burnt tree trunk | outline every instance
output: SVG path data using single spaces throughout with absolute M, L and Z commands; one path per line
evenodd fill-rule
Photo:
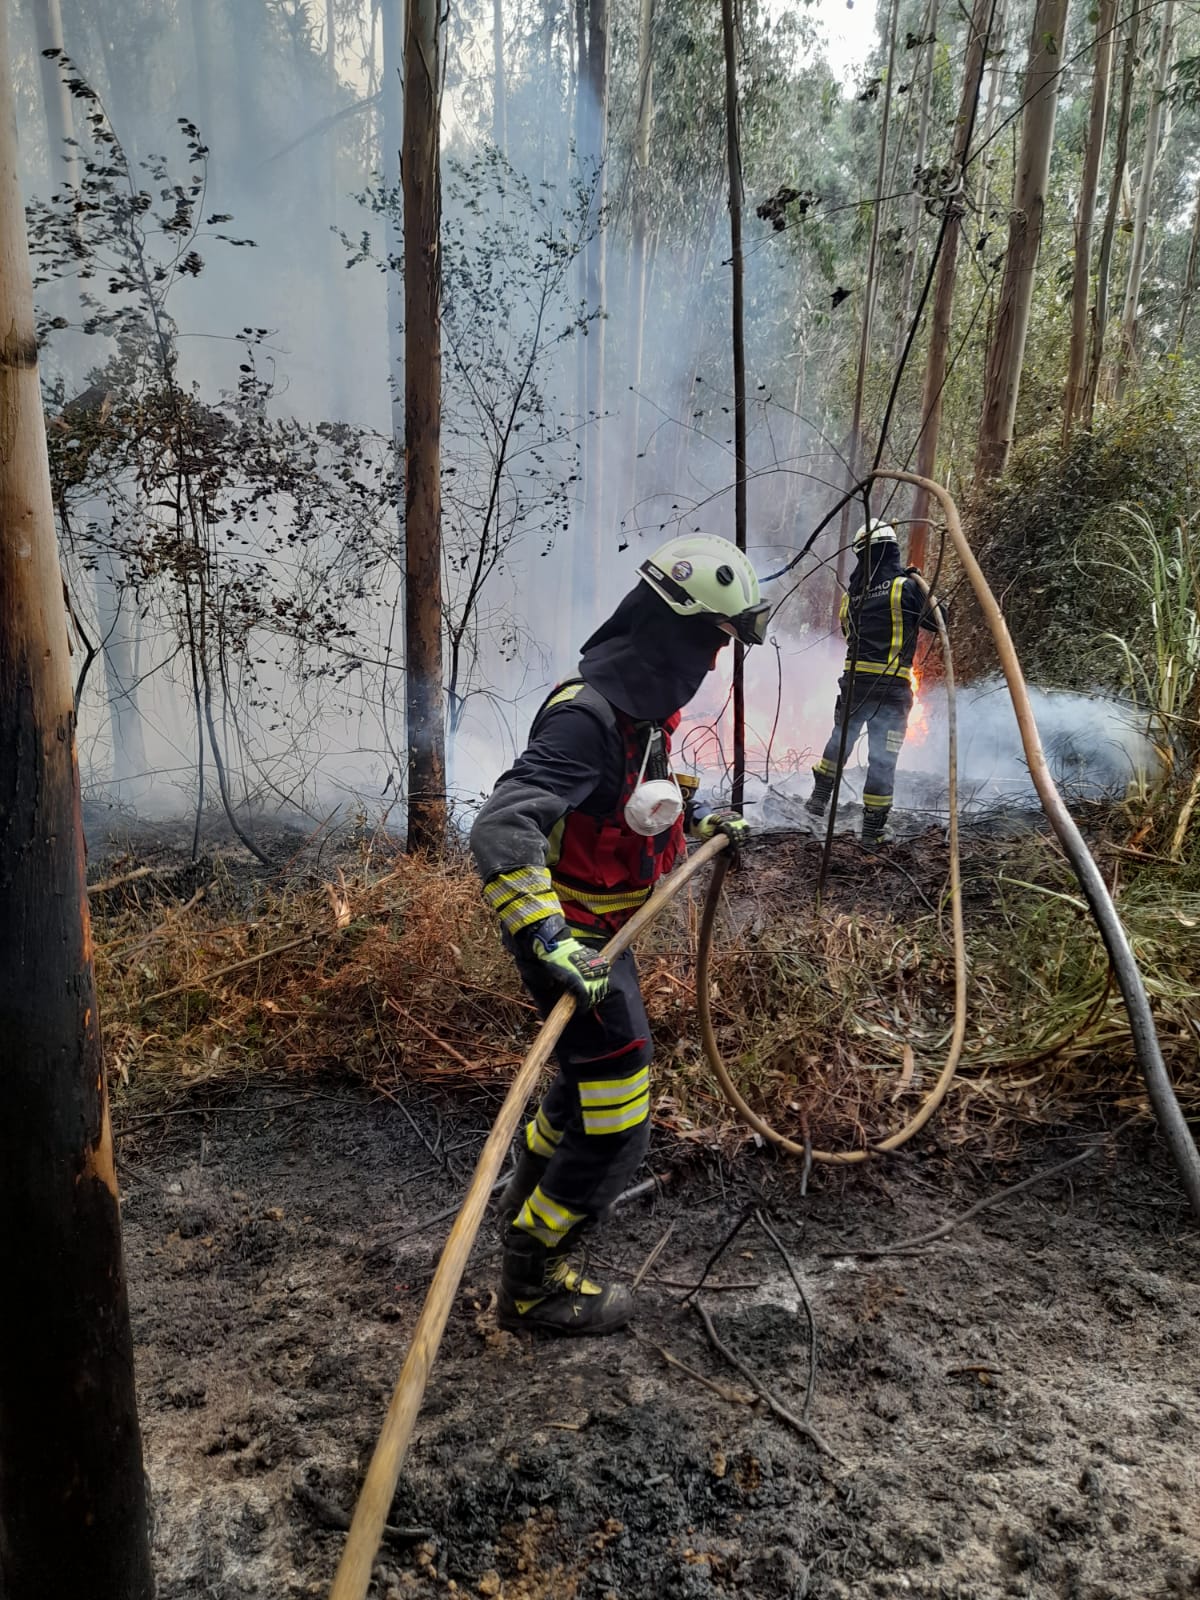
M 1019 164 L 1011 214 L 1005 267 L 996 320 L 987 356 L 982 412 L 975 471 L 979 480 L 995 477 L 1004 470 L 1012 444 L 1018 396 L 1031 308 L 1035 273 L 1041 241 L 1059 89 L 1063 66 L 1068 0 L 1037 0 L 1023 90 L 1023 108 Z
M 1111 74 L 1112 44 L 1116 13 L 1116 0 L 1100 0 L 1097 16 L 1095 55 L 1091 101 L 1076 227 L 1072 298 L 1072 320 L 1067 379 L 1064 398 L 1063 441 L 1065 448 L 1084 401 L 1091 274 L 1091 244 L 1101 158 L 1105 139 Z
M 440 444 L 441 398 L 440 116 L 440 0 L 409 0 L 405 40 L 403 151 L 401 164 L 404 205 L 406 522 L 405 607 L 406 631 L 406 705 L 408 729 L 408 849 L 439 851 L 445 846 L 446 790 L 442 644 Z
M 5 1101 L 0 1123 L 0 1275 L 5 1303 L 0 1319 L 0 1592 L 9 1600 L 89 1595 L 98 1600 L 150 1600 L 153 1586 L 117 1194 L 92 965 L 68 640 L 47 461 L 24 217 L 19 187 L 6 18 L 0 16 L 0 433 L 0 823 L 0 1081 Z

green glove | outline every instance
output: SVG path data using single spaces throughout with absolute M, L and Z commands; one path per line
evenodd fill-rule
M 735 853 L 749 842 L 752 827 L 738 814 L 731 811 L 713 811 L 706 814 L 695 823 L 693 834 L 701 842 L 707 842 L 718 833 L 726 834 Z
M 575 998 L 580 1009 L 591 1010 L 601 1002 L 608 991 L 610 966 L 600 953 L 570 935 L 560 919 L 549 919 L 530 930 L 529 946 L 532 952 L 562 987 Z M 556 920 L 559 924 L 559 932 L 552 926 Z

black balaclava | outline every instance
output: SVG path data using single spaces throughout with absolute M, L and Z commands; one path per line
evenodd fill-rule
M 864 577 L 868 585 L 899 576 L 903 570 L 898 544 L 890 539 L 870 543 L 869 552 L 865 549 L 859 557 L 848 581 L 848 593 L 856 596 L 864 586 Z M 865 577 L 866 571 L 865 559 L 869 553 L 870 563 L 869 576 Z
M 728 638 L 709 616 L 681 617 L 642 580 L 582 646 L 579 675 L 619 710 L 639 721 L 662 721 L 685 706 L 697 692 L 714 663 L 715 652 Z

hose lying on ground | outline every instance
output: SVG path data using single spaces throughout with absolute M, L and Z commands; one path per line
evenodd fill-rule
M 1001 610 L 963 533 L 957 510 L 947 490 L 932 480 L 906 472 L 880 470 L 875 476 L 915 485 L 935 496 L 944 510 L 948 532 L 993 637 L 1014 708 L 1031 777 L 1043 807 L 1066 854 L 1100 930 L 1127 1009 L 1134 1046 L 1155 1116 L 1176 1166 L 1194 1215 L 1200 1219 L 1200 1156 L 1165 1067 L 1146 990 L 1126 934 L 1104 880 L 1049 771 L 1020 664 Z
M 705 1054 L 727 1101 L 747 1124 L 763 1138 L 789 1152 L 829 1164 L 847 1165 L 864 1162 L 872 1153 L 898 1149 L 926 1125 L 942 1103 L 957 1069 L 965 1037 L 967 964 L 961 898 L 957 794 L 957 730 L 955 685 L 950 644 L 940 607 L 932 607 L 942 648 L 947 692 L 950 889 L 955 970 L 954 1026 L 946 1059 L 939 1076 L 914 1115 L 904 1126 L 872 1147 L 836 1152 L 812 1149 L 781 1134 L 754 1111 L 742 1097 L 726 1067 L 717 1042 L 711 1012 L 709 970 L 714 920 L 729 862 L 725 857 L 716 863 L 704 907 L 698 939 L 696 986 L 698 1015 Z M 928 599 L 932 598 L 923 577 L 918 579 Z
M 450 1310 L 497 1177 L 535 1084 L 576 1005 L 573 998 L 565 994 L 551 1011 L 512 1082 L 480 1156 L 468 1193 L 445 1245 L 412 1338 L 360 1495 L 330 1594 L 330 1600 L 363 1600 L 406 1452 Z M 604 948 L 610 960 L 624 951 L 709 861 L 713 860 L 729 841 L 718 834 L 660 883 L 654 893 Z

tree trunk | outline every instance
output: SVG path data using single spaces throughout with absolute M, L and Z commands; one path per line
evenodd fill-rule
M 1019 167 L 1009 230 L 1008 247 L 995 327 L 988 351 L 976 469 L 977 478 L 986 479 L 1002 473 L 1011 447 L 1042 230 L 1065 41 L 1068 0 L 1037 0 L 1023 91 L 1023 110 Z
M 1136 352 L 1139 304 L 1145 263 L 1147 237 L 1151 203 L 1162 145 L 1163 116 L 1174 40 L 1175 0 L 1165 0 L 1161 18 L 1159 46 L 1147 114 L 1143 160 L 1135 215 L 1123 312 L 1116 396 L 1121 398 Z
M 725 65 L 727 150 L 732 276 L 732 339 L 735 445 L 735 543 L 743 553 L 747 547 L 747 461 L 746 372 L 744 330 L 744 268 L 742 238 L 743 182 L 740 142 L 737 72 L 737 47 L 733 8 L 734 0 L 722 0 L 722 22 Z M 744 646 L 735 640 L 733 676 L 733 751 L 731 804 L 739 812 L 744 802 L 745 742 Z
M 647 292 L 647 217 L 649 206 L 648 190 L 653 120 L 653 26 L 654 0 L 640 0 L 639 23 L 638 104 L 635 145 L 636 179 L 632 225 L 631 303 L 630 308 L 632 351 L 630 365 L 632 393 L 631 455 L 636 472 L 640 427 L 640 394 L 643 372 L 645 316 Z
M 1007 0 L 996 0 L 991 16 L 987 53 L 991 63 L 983 122 L 980 131 L 981 171 L 976 206 L 981 234 L 986 235 L 989 230 L 990 183 L 995 157 L 990 153 L 1000 101 L 1000 93 L 1005 74 L 1006 59 L 1005 44 L 1008 21 Z
M 1189 315 L 1197 281 L 1197 268 L 1200 263 L 1200 183 L 1198 183 L 1181 302 L 1175 349 L 1177 356 L 1182 354 Z
M 6 1106 L 0 1121 L 0 1270 L 5 1309 L 0 1318 L 0 1592 L 9 1600 L 87 1595 L 99 1600 L 151 1600 L 153 1586 L 117 1193 L 92 964 L 68 640 L 48 470 L 7 41 L 7 15 L 0 15 L 0 325 L 6 330 L 0 360 L 0 833 L 0 1079 Z
M 409 0 L 405 42 L 404 111 L 402 178 L 404 201 L 406 526 L 406 706 L 408 726 L 408 849 L 437 851 L 444 848 L 447 812 L 442 652 L 440 437 L 441 405 L 440 104 L 440 0 Z
M 401 556 L 399 567 L 404 570 L 405 521 L 402 497 L 405 451 L 404 402 L 404 288 L 403 284 L 404 238 L 400 213 L 401 204 L 400 151 L 404 133 L 404 97 L 403 93 L 405 0 L 381 0 L 382 66 L 382 169 L 385 194 L 387 198 L 385 232 L 387 253 L 386 288 L 386 311 L 388 322 L 389 383 L 391 394 L 391 430 L 395 476 L 393 491 Z
M 597 590 L 603 568 L 603 518 L 605 514 L 605 447 L 608 434 L 605 425 L 605 320 L 608 309 L 608 236 L 605 212 L 608 194 L 608 0 L 587 0 L 587 66 L 579 75 L 579 103 L 587 128 L 586 153 L 595 175 L 594 233 L 587 244 L 587 309 L 598 312 L 587 336 L 587 415 L 591 420 L 587 431 L 586 532 Z
M 95 591 L 112 747 L 111 782 L 121 798 L 136 802 L 148 773 L 139 698 L 134 639 L 124 615 L 121 560 L 109 549 L 98 558 L 95 574 Z
M 1096 27 L 1097 31 L 1090 115 L 1086 139 L 1076 231 L 1072 297 L 1072 324 L 1063 419 L 1063 446 L 1067 445 L 1073 425 L 1083 405 L 1084 397 L 1091 273 L 1091 242 L 1101 158 L 1105 139 L 1111 74 L 1112 44 L 1116 13 L 1116 0 L 1100 0 Z
M 917 473 L 929 479 L 935 476 L 957 271 L 957 257 L 965 208 L 958 192 L 945 200 L 946 210 L 941 227 L 930 334 L 921 401 L 921 425 L 916 447 Z M 975 0 L 969 25 L 961 98 L 955 129 L 952 164 L 957 173 L 963 173 L 970 151 L 987 54 L 991 43 L 987 24 L 993 15 L 992 0 Z M 919 488 L 914 498 L 909 546 L 909 562 L 920 567 L 925 561 L 928 533 L 929 495 Z
M 210 0 L 190 0 L 190 12 L 195 90 L 194 118 L 204 141 L 209 146 L 208 171 L 210 184 L 215 175 L 212 152 L 218 133 L 213 103 L 212 48 Z
M 507 157 L 508 149 L 507 115 L 507 92 L 504 55 L 503 0 L 493 0 L 493 49 L 494 67 L 493 90 L 493 139 L 497 148 L 503 156 Z
M 900 298 L 900 312 L 897 320 L 894 359 L 899 362 L 906 339 L 912 313 L 912 293 L 922 221 L 925 214 L 924 200 L 919 183 L 915 182 L 910 204 L 909 242 L 904 261 Z M 926 166 L 937 48 L 936 31 L 939 8 L 938 0 L 930 0 L 926 30 L 929 38 L 925 48 L 925 72 L 914 156 L 914 167 L 917 174 Z
M 862 411 L 876 297 L 878 248 L 885 182 L 895 70 L 895 58 L 899 8 L 899 0 L 892 0 L 889 16 L 888 55 L 875 190 L 873 206 L 858 360 L 848 454 L 850 487 L 860 477 L 860 463 Z M 835 630 L 839 627 L 840 598 L 845 589 L 848 548 L 848 530 L 852 504 L 848 502 L 842 513 L 836 567 L 836 603 L 832 624 Z
M 1117 222 L 1121 206 L 1128 152 L 1128 143 L 1137 60 L 1137 50 L 1141 11 L 1136 3 L 1131 11 L 1123 58 L 1121 95 L 1112 176 L 1098 259 L 1096 299 L 1093 312 L 1086 395 L 1083 410 L 1084 425 L 1090 429 L 1093 423 L 1102 370 L 1107 329 L 1112 256 Z
M 78 153 L 73 143 L 75 136 L 72 98 L 65 84 L 60 61 L 46 58 L 45 51 L 54 50 L 61 56 L 65 49 L 59 0 L 34 0 L 34 20 L 48 142 L 49 170 L 53 183 L 63 174 L 72 191 L 79 191 Z

